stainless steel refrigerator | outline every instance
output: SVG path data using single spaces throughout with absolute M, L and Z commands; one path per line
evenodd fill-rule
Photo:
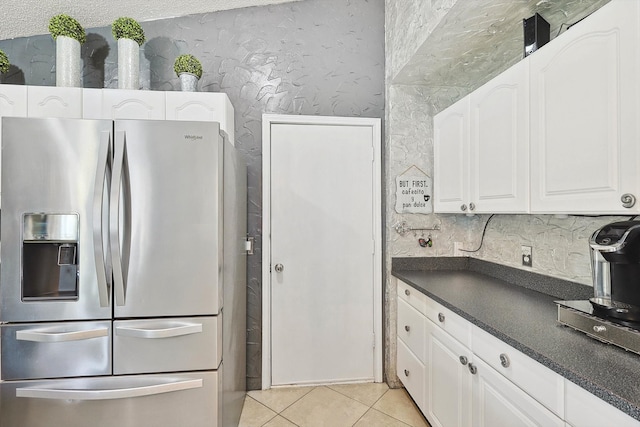
M 190 427 L 237 426 L 245 392 L 246 258 L 246 169 L 236 150 L 225 138 L 217 123 L 119 120 L 30 119 L 2 118 L 0 321 L 0 427 L 80 426 L 105 427 L 175 426 Z

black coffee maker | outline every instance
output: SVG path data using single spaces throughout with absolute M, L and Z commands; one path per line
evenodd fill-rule
M 590 240 L 592 270 L 594 287 L 594 297 L 590 299 L 595 314 L 628 322 L 640 322 L 640 221 L 623 221 L 608 224 L 593 233 Z

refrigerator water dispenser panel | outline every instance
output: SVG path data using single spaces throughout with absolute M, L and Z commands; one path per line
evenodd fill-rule
M 22 264 L 22 301 L 65 300 L 78 300 L 78 257 L 79 219 L 77 214 L 51 214 L 37 213 L 35 214 L 24 214 L 23 219 Z

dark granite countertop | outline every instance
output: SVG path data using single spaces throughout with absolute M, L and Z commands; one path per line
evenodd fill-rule
M 557 307 L 554 301 L 561 299 L 585 299 L 592 295 L 592 288 L 582 285 L 470 258 L 393 258 L 392 275 L 404 281 L 464 318 L 636 419 L 640 421 L 640 356 L 611 345 L 602 343 L 570 328 L 557 323 Z

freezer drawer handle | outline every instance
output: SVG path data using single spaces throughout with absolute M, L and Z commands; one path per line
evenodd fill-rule
M 16 340 L 48 343 L 77 341 L 108 336 L 108 328 L 99 328 L 97 329 L 66 332 L 57 332 L 41 330 L 25 330 L 16 332 Z
M 127 327 L 115 327 L 116 335 L 137 338 L 147 338 L 152 339 L 169 338 L 193 334 L 202 332 L 202 324 L 185 324 L 183 325 L 160 329 L 150 329 Z
M 129 388 L 103 389 L 97 389 L 93 390 L 89 389 L 67 389 L 45 388 L 28 387 L 16 389 L 16 397 L 67 400 L 100 400 L 121 399 L 141 397 L 204 387 L 202 378 L 193 380 L 187 380 Z

